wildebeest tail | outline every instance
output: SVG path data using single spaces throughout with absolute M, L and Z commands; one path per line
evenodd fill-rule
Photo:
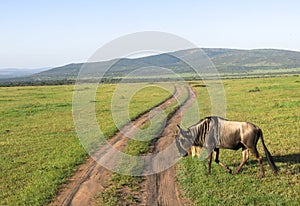
M 272 156 L 268 150 L 264 142 L 262 130 L 261 132 L 261 129 L 259 129 L 259 135 L 261 139 L 264 151 L 269 164 L 271 168 L 275 174 L 278 172 L 278 168 L 276 166 Z

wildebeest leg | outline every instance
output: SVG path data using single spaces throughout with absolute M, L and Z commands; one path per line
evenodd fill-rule
M 231 173 L 232 172 L 230 168 L 228 168 L 225 164 L 220 161 L 219 160 L 219 148 L 217 148 L 213 151 L 215 151 L 215 155 L 214 158 L 215 162 L 222 166 L 227 172 Z
M 211 167 L 212 155 L 212 151 L 208 156 L 208 174 L 212 173 L 211 172 Z
M 262 161 L 262 158 L 259 154 L 256 148 L 249 148 L 249 149 L 251 152 L 256 158 L 257 159 L 260 166 L 261 174 L 260 176 L 263 177 L 264 175 L 264 169 Z
M 245 147 L 243 147 L 242 150 L 242 161 L 238 168 L 236 169 L 235 174 L 238 174 L 241 169 L 244 165 L 248 159 L 249 157 L 248 153 L 248 149 Z

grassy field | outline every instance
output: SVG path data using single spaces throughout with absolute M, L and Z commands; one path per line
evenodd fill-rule
M 243 168 L 240 174 L 236 175 L 227 174 L 224 169 L 215 163 L 212 163 L 212 174 L 207 176 L 207 161 L 201 161 L 197 158 L 183 158 L 178 167 L 178 180 L 180 187 L 184 192 L 184 196 L 188 197 L 196 205 L 299 205 L 300 199 L 300 116 L 300 78 L 296 76 L 294 77 L 270 78 L 242 79 L 230 80 L 223 81 L 226 93 L 227 105 L 227 119 L 252 122 L 261 127 L 264 133 L 264 140 L 276 163 L 279 168 L 279 174 L 274 176 L 264 158 L 266 174 L 262 179 L 258 178 L 259 172 L 259 168 L 257 162 L 253 156 L 249 153 L 249 159 L 247 163 Z M 197 91 L 202 117 L 210 115 L 210 101 L 206 89 L 202 87 L 197 87 L 197 81 L 191 84 Z M 220 150 L 220 159 L 232 169 L 236 168 L 239 164 L 242 158 L 241 151 L 225 150 Z M 258 147 L 260 154 L 264 155 L 261 143 L 259 140 Z
M 83 162 L 87 156 L 77 137 L 72 118 L 72 102 L 73 86 L 40 86 L 38 87 L 20 87 L 0 88 L 0 171 L 0 205 L 42 205 L 50 201 L 55 194 L 59 185 L 67 180 L 67 179 L 75 170 L 77 165 Z M 98 89 L 95 102 L 97 115 L 98 118 L 105 116 L 105 122 L 102 117 L 99 125 L 107 138 L 111 137 L 117 130 L 113 123 L 110 108 L 110 100 L 116 85 L 105 84 Z M 167 98 L 171 93 L 153 85 L 149 85 L 136 95 L 133 98 L 130 110 L 130 118 L 133 119 L 146 110 Z
M 262 179 L 258 179 L 259 169 L 256 161 L 250 154 L 250 158 L 239 175 L 229 175 L 219 166 L 213 163 L 211 176 L 205 175 L 207 164 L 195 158 L 185 158 L 178 164 L 178 181 L 185 196 L 191 199 L 195 205 L 287 205 L 297 205 L 300 201 L 299 193 L 300 189 L 300 137 L 300 77 L 279 77 L 277 78 L 265 78 L 224 80 L 223 83 L 226 91 L 227 105 L 227 118 L 236 120 L 253 122 L 262 128 L 267 146 L 273 156 L 280 170 L 278 176 L 273 176 L 269 167 L 265 161 L 266 177 Z M 59 185 L 64 182 L 75 170 L 77 165 L 83 162 L 87 156 L 78 139 L 74 128 L 72 116 L 72 102 L 73 86 L 47 86 L 43 87 L 22 87 L 0 88 L 0 205 L 42 205 L 50 201 L 55 194 Z M 150 84 L 130 100 L 130 118 L 132 119 L 168 97 L 171 93 Z M 95 101 L 97 116 L 99 120 L 105 115 L 107 121 L 99 121 L 99 125 L 107 138 L 111 137 L 117 130 L 113 122 L 111 114 L 110 100 L 116 85 L 106 84 L 98 90 Z M 192 82 L 191 86 L 197 91 L 200 104 L 201 118 L 210 114 L 210 103 L 206 88 L 197 86 L 203 84 L 200 82 Z M 232 168 L 237 167 L 241 160 L 241 151 L 220 150 L 220 159 Z M 134 154 L 147 151 L 149 146 L 147 142 L 140 145 L 140 141 L 131 141 L 125 152 Z M 261 143 L 258 142 L 258 149 L 263 156 Z M 118 182 L 120 177 L 116 174 L 112 180 Z M 133 183 L 133 189 L 136 184 L 135 180 L 128 180 Z M 170 107 L 168 113 L 174 110 Z M 121 182 L 126 180 L 121 178 Z

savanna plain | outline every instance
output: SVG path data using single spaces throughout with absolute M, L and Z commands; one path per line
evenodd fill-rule
M 274 176 L 264 159 L 266 173 L 264 178 L 258 178 L 259 168 L 254 157 L 249 154 L 250 158 L 239 175 L 227 174 L 219 165 L 212 163 L 212 175 L 206 175 L 207 163 L 201 159 L 188 157 L 181 159 L 177 165 L 177 182 L 183 197 L 188 198 L 193 205 L 299 205 L 300 201 L 300 112 L 300 76 L 295 76 L 285 77 L 233 79 L 222 80 L 226 96 L 226 119 L 251 122 L 262 128 L 265 142 L 279 169 L 278 175 Z M 0 87 L 0 205 L 44 205 L 52 201 L 61 185 L 66 182 L 79 165 L 85 161 L 88 156 L 77 136 L 72 117 L 72 97 L 74 90 L 74 86 L 70 85 L 62 86 L 4 87 Z M 90 104 L 94 104 L 100 128 L 107 139 L 111 137 L 118 131 L 111 114 L 111 99 L 117 84 L 104 84 L 98 87 L 96 98 L 88 100 Z M 171 90 L 167 91 L 155 83 L 150 83 L 130 99 L 130 119 L 134 119 L 146 111 L 162 102 L 172 95 Z M 211 115 L 211 104 L 207 89 L 201 81 L 188 82 L 196 93 L 200 112 L 199 120 L 204 117 Z M 220 159 L 232 169 L 238 166 L 241 160 L 241 151 L 220 150 Z M 134 150 L 138 149 L 136 141 L 127 147 L 127 153 L 137 154 Z M 148 145 L 142 145 L 142 153 L 148 151 Z M 264 156 L 260 140 L 258 146 L 259 152 Z M 140 184 L 141 180 L 132 179 L 132 184 Z M 119 179 L 126 178 L 115 174 L 112 178 Z M 175 109 L 174 104 L 168 113 Z M 110 184 L 117 184 L 115 180 Z

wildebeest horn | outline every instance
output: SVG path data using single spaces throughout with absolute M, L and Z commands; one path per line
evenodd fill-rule
M 177 124 L 177 126 L 180 130 L 182 128 Z

